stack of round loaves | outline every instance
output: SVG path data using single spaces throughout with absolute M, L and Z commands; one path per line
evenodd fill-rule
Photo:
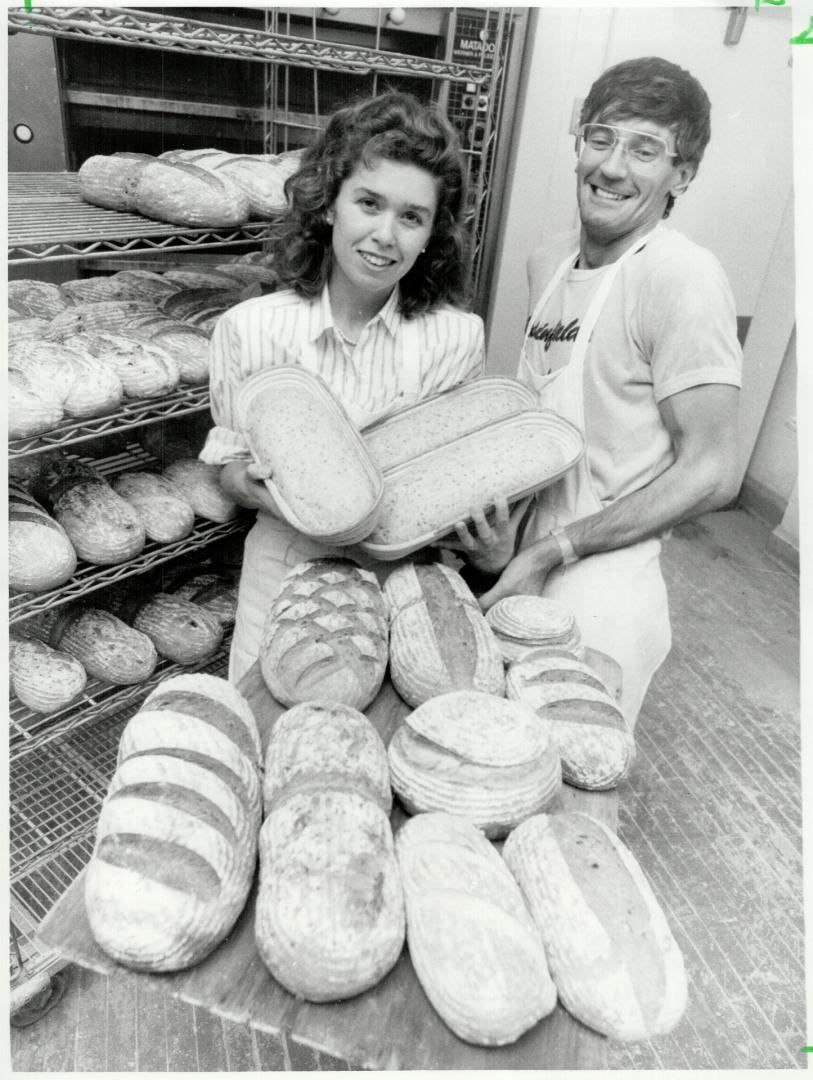
M 404 943 L 405 925 L 403 898 L 388 814 L 391 802 L 386 753 L 380 736 L 363 714 L 348 706 L 319 701 L 300 704 L 278 717 L 266 752 L 264 789 L 265 819 L 260 836 L 260 883 L 256 912 L 255 934 L 259 952 L 274 977 L 294 995 L 312 1001 L 334 1001 L 354 996 L 378 983 L 396 962 Z
M 198 963 L 229 934 L 246 901 L 256 865 L 258 831 L 261 817 L 260 742 L 256 723 L 247 702 L 229 683 L 212 675 L 181 675 L 159 684 L 125 728 L 120 741 L 117 767 L 101 811 L 93 854 L 85 878 L 85 903 L 91 931 L 100 947 L 124 966 L 143 971 L 175 971 Z
M 579 660 L 584 660 L 585 650 L 580 631 L 572 611 L 565 605 L 554 599 L 532 595 L 514 595 L 498 601 L 486 612 L 486 618 L 496 637 L 506 663 L 521 659 L 533 651 L 542 649 L 561 654 L 570 654 Z

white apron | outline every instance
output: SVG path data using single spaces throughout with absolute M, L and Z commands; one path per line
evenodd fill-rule
M 557 567 L 546 579 L 541 595 L 558 599 L 573 611 L 586 644 L 615 658 L 623 672 L 621 708 L 633 728 L 652 677 L 668 654 L 671 642 L 667 595 L 660 569 L 660 539 L 652 538 L 626 547 L 589 556 L 569 565 Z M 550 408 L 585 432 L 584 395 L 584 363 L 590 337 L 622 263 L 646 245 L 645 236 L 605 269 L 580 327 L 568 364 L 548 376 L 535 375 L 526 354 L 528 332 L 559 284 L 574 264 L 579 251 L 568 256 L 557 269 L 532 312 L 524 342 L 520 375 L 536 388 L 543 406 Z M 576 467 L 537 496 L 523 536 L 523 546 L 542 538 L 554 527 L 563 526 L 600 511 L 603 507 L 594 489 L 586 452 Z
M 265 617 L 279 590 L 283 578 L 290 568 L 305 560 L 323 557 L 349 557 L 361 565 L 374 568 L 380 565 L 356 548 L 330 546 L 304 536 L 289 524 L 259 510 L 256 521 L 247 536 L 244 549 L 238 597 L 237 615 L 230 653 L 229 680 L 236 685 L 257 659 Z M 402 320 L 399 332 L 398 394 L 393 396 L 393 405 L 382 413 L 372 414 L 353 403 L 343 403 L 346 411 L 357 428 L 365 427 L 384 416 L 417 403 L 421 392 L 420 339 L 416 323 Z M 303 346 L 300 356 L 314 361 L 311 369 L 316 371 L 316 345 L 310 342 Z M 389 563 L 385 569 L 390 570 L 397 564 Z

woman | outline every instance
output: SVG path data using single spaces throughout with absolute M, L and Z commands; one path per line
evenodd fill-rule
M 246 378 L 269 365 L 297 364 L 322 377 L 359 428 L 482 373 L 483 329 L 480 318 L 460 309 L 468 280 L 462 219 L 465 202 L 465 172 L 456 132 L 440 113 L 407 94 L 392 92 L 337 111 L 316 143 L 305 152 L 300 170 L 285 185 L 290 204 L 275 241 L 274 266 L 283 289 L 271 295 L 246 301 L 225 313 L 214 330 L 211 351 L 211 406 L 214 423 L 200 457 L 220 466 L 222 488 L 242 506 L 259 510 L 246 541 L 230 667 L 230 679 L 237 683 L 257 657 L 265 615 L 287 569 L 308 558 L 344 553 L 302 536 L 280 518 L 239 431 L 234 411 L 235 391 Z

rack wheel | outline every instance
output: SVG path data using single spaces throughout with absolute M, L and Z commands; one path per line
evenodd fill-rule
M 19 1028 L 26 1027 L 35 1023 L 50 1011 L 61 999 L 68 985 L 68 974 L 64 971 L 59 971 L 50 976 L 45 976 L 44 986 L 37 979 L 33 994 L 28 1000 L 12 1011 L 10 1018 L 11 1026 Z

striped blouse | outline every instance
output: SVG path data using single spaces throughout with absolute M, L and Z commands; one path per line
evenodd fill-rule
M 398 312 L 398 292 L 396 288 L 376 316 L 366 325 L 352 353 L 344 345 L 334 325 L 327 287 L 314 300 L 302 299 L 289 289 L 245 301 L 226 311 L 215 326 L 210 348 L 210 396 L 214 425 L 199 456 L 205 462 L 219 465 L 249 455 L 234 409 L 236 391 L 246 378 L 272 365 L 298 365 L 320 376 L 360 428 L 425 398 L 482 374 L 484 361 L 484 335 L 481 317 L 446 305 L 407 320 Z

